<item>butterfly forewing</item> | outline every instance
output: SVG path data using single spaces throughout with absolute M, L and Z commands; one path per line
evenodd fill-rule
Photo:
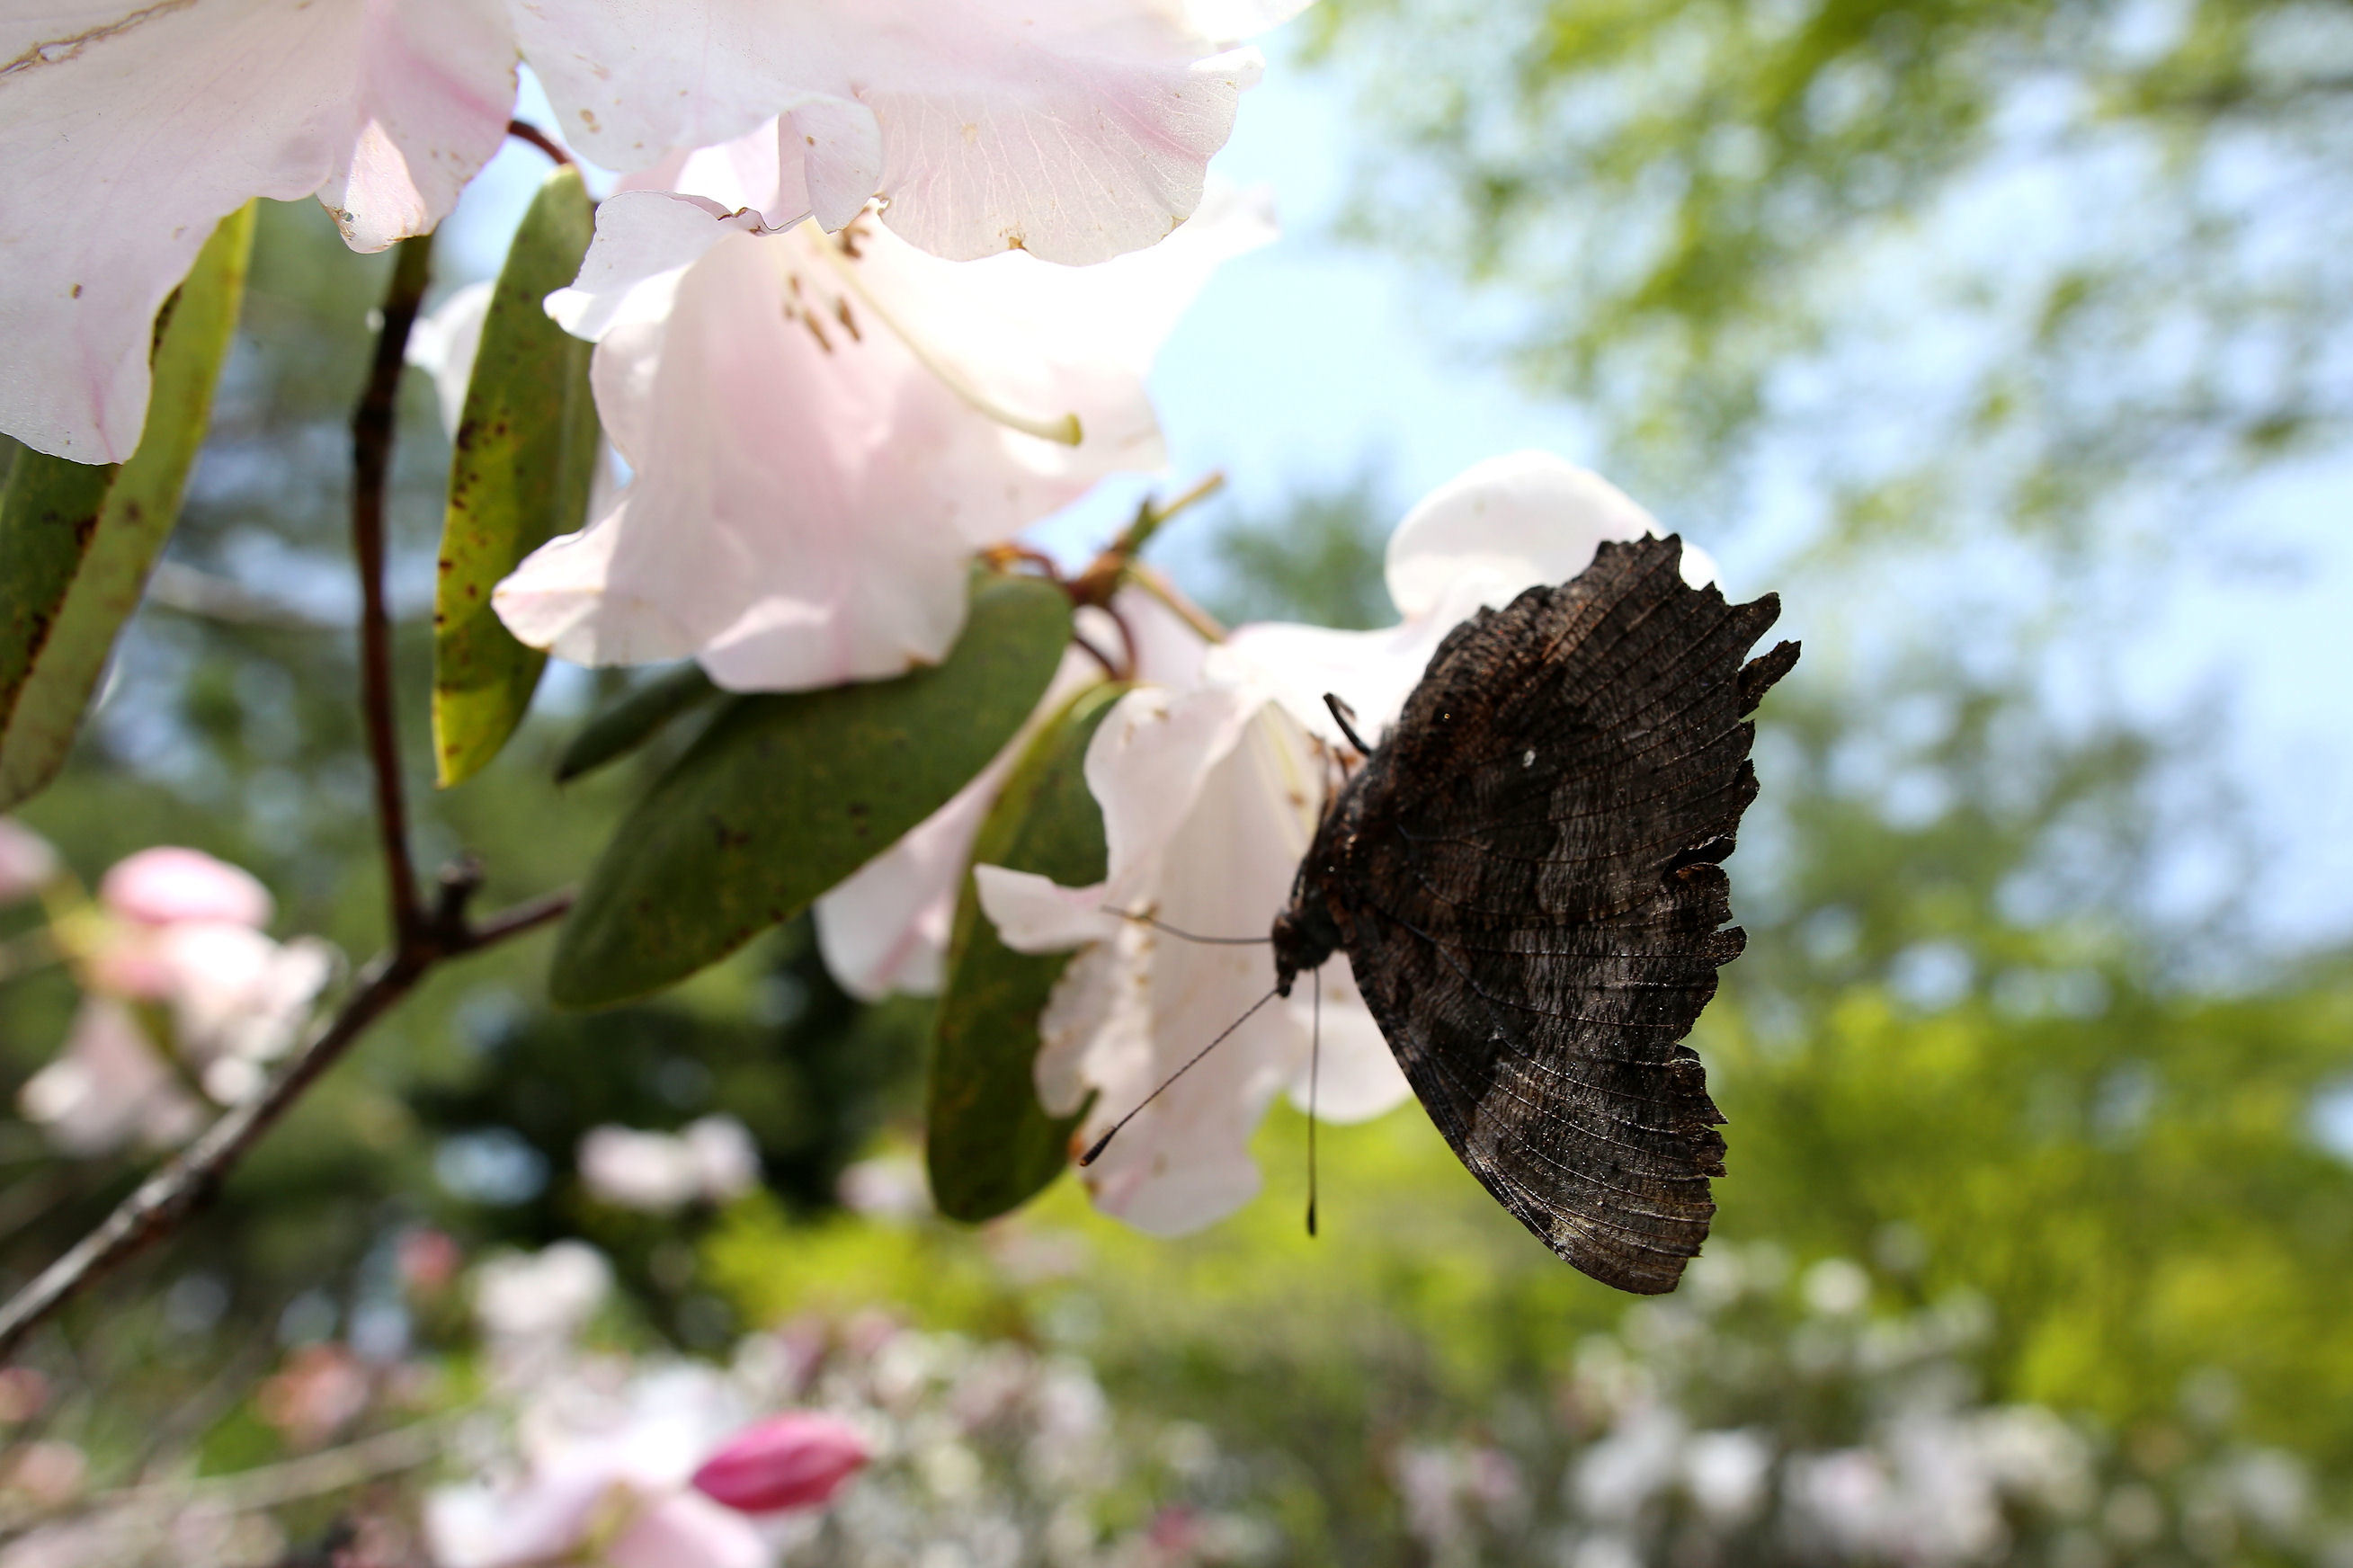
M 1716 968 L 1741 950 L 1720 868 L 1757 784 L 1746 760 L 1754 730 L 1741 717 L 1796 656 L 1790 644 L 1744 668 L 1746 653 L 1778 615 L 1772 597 L 1739 606 L 1681 582 L 1678 540 L 1604 545 L 1585 574 L 1469 620 L 1443 643 L 1392 733 L 1350 784 L 1306 862 L 1305 881 L 1335 908 L 1357 980 L 1413 1087 L 1451 1145 L 1501 1203 L 1567 1260 L 1607 1283 L 1647 1294 L 1671 1289 L 1706 1235 L 1724 1146 L 1698 1058 L 1681 1042 L 1716 988 Z

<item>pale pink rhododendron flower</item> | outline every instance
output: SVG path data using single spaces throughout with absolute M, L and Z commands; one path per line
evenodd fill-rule
M 63 1051 L 23 1086 L 19 1107 L 69 1153 L 104 1153 L 131 1143 L 162 1148 L 185 1140 L 203 1121 L 203 1103 L 185 1087 L 191 1076 L 205 1096 L 222 1105 L 239 1103 L 259 1090 L 269 1064 L 293 1043 L 337 965 L 333 947 L 310 937 L 280 944 L 259 930 L 273 914 L 269 894 L 250 874 L 194 849 L 161 846 L 127 857 L 101 878 L 96 906 L 58 928 L 86 993 Z M 158 1004 L 168 1025 L 168 1038 L 155 1038 L 131 1004 Z
M 786 7 L 733 0 L 230 0 L 201 5 L 63 0 L 0 21 L 0 428 L 40 450 L 91 462 L 121 460 L 136 445 L 145 411 L 151 321 L 217 222 L 253 197 L 321 199 L 355 249 L 372 250 L 434 226 L 499 143 L 513 103 L 518 53 L 540 74 L 565 132 L 596 163 L 626 171 L 654 165 L 670 150 L 724 142 L 773 121 L 785 220 L 810 214 L 837 226 L 881 195 L 895 229 L 935 253 L 965 258 L 1018 246 L 1057 261 L 1085 264 L 1151 244 L 1195 210 L 1208 159 L 1229 136 L 1239 96 L 1261 68 L 1256 51 L 1229 46 L 1295 12 L 1298 0 L 832 0 Z
M 735 1117 L 721 1114 L 699 1119 L 676 1133 L 640 1131 L 610 1124 L 596 1127 L 582 1137 L 575 1162 L 581 1181 L 592 1195 L 612 1205 L 658 1214 L 670 1213 L 695 1202 L 723 1204 L 754 1189 L 760 1179 L 759 1152 L 748 1130 Z
M 1079 889 L 993 866 L 976 869 L 983 907 L 1010 947 L 1033 952 L 1077 949 L 1041 1019 L 1037 1085 L 1048 1110 L 1067 1114 L 1097 1093 L 1079 1140 L 1091 1142 L 1272 989 L 1273 973 L 1266 947 L 1197 944 L 1125 917 L 1144 913 L 1196 936 L 1260 937 L 1288 901 L 1295 868 L 1338 777 L 1345 741 L 1321 700 L 1330 690 L 1354 706 L 1359 732 L 1377 744 L 1445 634 L 1473 611 L 1582 572 L 1601 542 L 1656 531 L 1650 515 L 1598 476 L 1542 453 L 1524 453 L 1482 463 L 1432 493 L 1401 522 L 1388 544 L 1386 581 L 1405 618 L 1394 628 L 1359 633 L 1279 624 L 1242 626 L 1211 654 L 1194 689 L 1138 689 L 1106 719 L 1090 749 L 1085 774 L 1103 814 L 1111 863 L 1106 882 Z M 1287 1002 L 1268 1002 L 1137 1116 L 1083 1173 L 1097 1206 L 1147 1231 L 1182 1233 L 1231 1213 L 1259 1189 L 1248 1143 L 1276 1093 L 1306 1100 L 1315 980 L 1304 978 Z M 1409 1092 L 1340 953 L 1321 971 L 1323 1059 L 1315 1086 L 1318 1113 L 1342 1121 L 1380 1113 Z M 1713 574 L 1704 555 L 1686 550 L 1685 575 Z
M 1272 222 L 1256 199 L 1215 195 L 1194 219 L 1154 248 L 1090 268 L 1062 268 L 1020 253 L 955 264 L 917 250 L 868 218 L 832 237 L 807 224 L 780 237 L 732 233 L 682 269 L 625 288 L 595 356 L 591 378 L 606 431 L 632 473 L 614 505 L 583 531 L 543 545 L 495 590 L 494 607 L 519 639 L 581 664 L 649 663 L 694 656 L 716 683 L 733 689 L 801 689 L 894 675 L 945 657 L 965 620 L 968 558 L 1080 496 L 1106 473 L 1161 467 L 1166 458 L 1144 379 L 1160 342 L 1219 262 L 1271 238 Z M 568 313 L 568 290 L 550 300 L 560 319 Z M 714 159 L 711 181 L 734 177 Z
M 1042 725 L 1081 691 L 1106 678 L 1095 657 L 1073 644 L 1029 718 L 988 765 L 935 813 L 817 902 L 816 917 L 820 950 L 833 977 L 846 990 L 870 1002 L 892 994 L 934 994 L 940 989 L 961 883 L 976 837 L 1007 778 Z M 1077 630 L 1094 647 L 1128 658 L 1137 680 L 1182 687 L 1196 681 L 1207 646 L 1198 633 L 1152 596 L 1129 586 L 1113 596 L 1113 614 L 1084 606 L 1076 615 Z

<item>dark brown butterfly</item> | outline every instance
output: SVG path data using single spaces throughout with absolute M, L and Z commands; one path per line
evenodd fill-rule
M 1298 871 L 1292 903 L 1272 928 L 1279 991 L 1345 947 L 1359 986 L 1414 1089 L 1451 1146 L 1499 1202 L 1567 1261 L 1607 1284 L 1645 1295 L 1672 1289 L 1707 1234 L 1725 1147 L 1698 1057 L 1683 1042 L 1746 937 L 1731 918 L 1724 859 L 1757 787 L 1746 715 L 1799 657 L 1795 642 L 1743 662 L 1780 610 L 1773 595 L 1740 606 L 1681 580 L 1679 538 L 1602 544 L 1591 566 L 1566 585 L 1529 589 L 1500 612 L 1482 610 L 1445 638 L 1392 730 L 1337 795 Z

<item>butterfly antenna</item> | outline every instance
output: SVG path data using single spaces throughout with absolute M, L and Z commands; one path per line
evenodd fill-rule
M 1198 935 L 1175 927 L 1146 912 L 1124 910 L 1103 906 L 1103 911 L 1119 918 L 1144 924 L 1184 941 L 1203 945 L 1264 945 L 1271 942 L 1271 936 L 1229 937 Z
M 1352 722 L 1355 717 L 1353 709 L 1335 693 L 1327 692 L 1324 694 L 1324 701 L 1344 734 L 1359 753 L 1369 757 L 1373 750 L 1357 733 Z
M 1225 1029 L 1109 1128 L 1076 1162 L 1082 1167 L 1089 1166 L 1100 1157 L 1118 1131 L 1239 1028 L 1280 993 L 1271 988 Z
M 1308 1108 L 1308 1193 L 1306 1213 L 1306 1232 L 1311 1238 L 1317 1235 L 1316 1103 L 1320 1068 L 1320 1030 L 1321 970 L 1319 966 L 1313 973 L 1310 1086 Z

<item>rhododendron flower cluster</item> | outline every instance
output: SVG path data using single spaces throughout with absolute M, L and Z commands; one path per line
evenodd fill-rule
M 944 657 L 964 624 L 968 557 L 1072 500 L 1109 472 L 1159 467 L 1166 459 L 1144 379 L 1159 343 L 1218 264 L 1273 237 L 1263 201 L 1219 192 L 1191 222 L 1152 249 L 1086 268 L 1060 267 L 1024 253 L 959 265 L 923 253 L 869 218 L 830 236 L 810 222 L 775 237 L 713 228 L 700 209 L 648 192 L 611 197 L 578 287 L 550 300 L 558 319 L 599 341 L 591 378 L 607 433 L 632 472 L 628 483 L 585 531 L 544 544 L 498 588 L 493 604 L 516 637 L 580 664 L 646 663 L 694 656 L 718 684 L 738 689 L 800 689 L 892 675 Z M 624 204 L 636 195 L 708 228 L 700 255 L 613 260 L 630 242 Z M 754 197 L 738 160 L 721 149 L 685 161 L 677 175 L 732 205 Z
M 959 260 L 1018 247 L 1051 261 L 1083 265 L 1150 245 L 1190 216 L 1260 58 L 1234 44 L 1295 12 L 1297 0 L 1054 0 L 1015 7 L 989 0 L 839 0 L 781 10 L 737 0 L 642 0 L 631 5 L 438 0 L 241 0 L 228 8 L 77 2 L 0 20 L 0 428 L 40 450 L 90 462 L 121 460 L 138 442 L 148 394 L 149 323 L 216 224 L 251 198 L 319 197 L 359 250 L 432 229 L 501 140 L 513 102 L 518 57 L 539 73 L 565 134 L 599 164 L 628 172 L 764 128 L 775 173 L 764 216 L 839 227 L 879 195 L 889 225 L 913 245 Z
M 237 1104 L 259 1091 L 268 1065 L 292 1045 L 339 962 L 332 946 L 309 937 L 280 944 L 261 931 L 274 911 L 270 896 L 250 874 L 193 849 L 162 847 L 139 852 L 112 867 L 101 880 L 95 903 L 62 918 L 53 931 L 85 990 L 61 1054 L 25 1083 L 18 1105 L 67 1153 L 95 1156 L 133 1143 L 164 1148 L 191 1136 L 205 1118 L 204 1105 L 188 1082 L 217 1104 Z M 160 1008 L 161 1036 L 141 1005 Z
M 982 904 L 1009 946 L 1032 952 L 1078 949 L 1042 1018 L 1037 1087 L 1047 1109 L 1067 1114 L 1096 1096 L 1079 1139 L 1090 1142 L 1239 1018 L 1233 1036 L 1154 1100 L 1083 1174 L 1100 1207 L 1148 1230 L 1181 1233 L 1231 1213 L 1256 1192 L 1260 1176 L 1247 1148 L 1253 1128 L 1278 1092 L 1304 1104 L 1313 1078 L 1319 1114 L 1345 1121 L 1380 1113 L 1409 1092 L 1340 953 L 1288 1001 L 1250 1013 L 1273 985 L 1265 948 L 1199 944 L 1134 917 L 1146 914 L 1180 932 L 1225 938 L 1261 936 L 1289 899 L 1293 874 L 1351 752 L 1321 698 L 1328 690 L 1347 700 L 1370 744 L 1394 719 L 1441 637 L 1471 612 L 1581 572 L 1601 542 L 1657 531 L 1650 514 L 1596 475 L 1543 453 L 1522 453 L 1484 462 L 1432 492 L 1405 518 L 1389 542 L 1386 581 L 1404 618 L 1394 628 L 1359 633 L 1279 624 L 1244 626 L 1206 658 L 1191 687 L 1143 687 L 1124 699 L 1095 735 L 1085 763 L 1088 784 L 1103 808 L 1111 861 L 1105 882 L 1076 889 L 994 866 L 976 869 Z M 1687 546 L 1685 577 L 1708 581 L 1714 564 Z M 1321 1062 L 1311 1060 L 1320 983 Z

